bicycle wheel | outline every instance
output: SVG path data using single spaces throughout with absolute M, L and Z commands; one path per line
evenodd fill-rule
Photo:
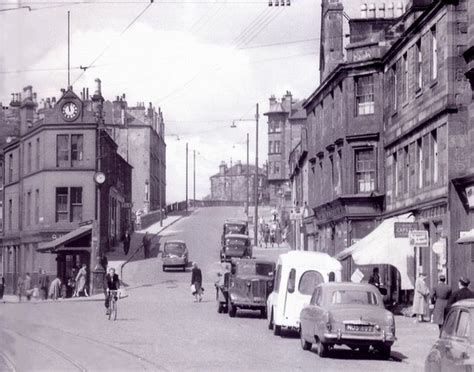
M 112 315 L 114 304 L 115 300 L 114 302 L 113 298 L 110 298 L 109 303 L 108 319 L 111 320 L 112 316 Z
M 116 320 L 117 316 L 117 300 L 114 299 L 113 304 L 113 320 Z

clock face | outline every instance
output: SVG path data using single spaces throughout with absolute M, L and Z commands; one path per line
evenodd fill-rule
M 62 115 L 65 120 L 73 120 L 77 118 L 79 114 L 79 108 L 77 104 L 73 102 L 67 102 L 62 106 L 61 111 Z
M 106 178 L 104 173 L 100 172 L 98 172 L 94 174 L 95 181 L 97 184 L 101 184 L 105 182 L 105 178 Z

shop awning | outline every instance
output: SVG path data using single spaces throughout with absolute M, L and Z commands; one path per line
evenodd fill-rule
M 92 225 L 86 225 L 78 228 L 56 239 L 47 242 L 43 242 L 38 245 L 37 252 L 54 252 L 61 249 L 64 245 L 82 237 L 92 231 Z M 63 247 L 68 250 L 73 249 L 72 247 Z M 76 250 L 81 250 L 81 248 L 73 248 Z
M 414 288 L 414 275 L 413 271 L 414 261 L 414 248 L 410 246 L 408 237 L 395 237 L 394 228 L 396 222 L 414 222 L 414 218 L 407 215 L 389 218 L 385 220 L 369 234 L 351 246 L 340 252 L 335 258 L 343 260 L 351 255 L 356 265 L 371 265 L 388 264 L 394 266 L 399 271 L 401 278 L 401 289 L 406 290 Z
M 460 238 L 456 240 L 456 243 L 461 244 L 469 244 L 474 243 L 474 229 L 471 230 L 463 234 Z

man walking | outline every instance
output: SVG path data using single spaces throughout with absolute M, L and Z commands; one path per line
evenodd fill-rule
M 142 240 L 143 248 L 144 246 L 144 257 L 146 260 L 149 256 L 151 241 L 151 240 L 149 237 L 148 232 L 146 232 Z
M 30 274 L 31 273 L 26 273 L 25 279 L 24 282 L 24 289 L 27 300 L 30 301 L 33 292 L 32 285 L 32 280 Z
M 425 282 L 426 274 L 421 272 L 415 283 L 415 289 L 413 303 L 413 312 L 417 317 L 417 322 L 424 322 L 424 317 L 427 312 L 427 299 L 430 292 L 428 287 Z
M 445 275 L 440 275 L 438 284 L 434 286 L 431 295 L 431 303 L 434 304 L 433 317 L 433 323 L 438 324 L 440 331 L 444 322 L 444 316 L 446 307 L 450 296 L 452 291 L 450 287 L 445 283 L 446 279 Z
M 130 248 L 131 237 L 129 232 L 127 228 L 122 238 L 123 244 L 123 248 L 125 256 L 126 254 L 127 256 Z
M 39 269 L 39 274 L 40 272 L 39 279 L 39 284 L 41 292 L 41 296 L 43 300 L 46 300 L 48 298 L 49 282 L 49 277 L 46 275 L 45 270 L 41 269 Z
M 193 294 L 195 298 L 194 302 L 201 302 L 202 300 L 202 294 L 203 290 L 202 285 L 202 273 L 196 262 L 193 262 L 192 267 L 192 272 L 191 283 L 192 287 L 194 284 L 194 290 Z
M 458 285 L 459 289 L 451 294 L 446 305 L 446 313 L 452 305 L 457 302 L 464 299 L 474 298 L 474 292 L 473 292 L 468 288 L 470 283 L 470 281 L 468 278 L 460 277 Z

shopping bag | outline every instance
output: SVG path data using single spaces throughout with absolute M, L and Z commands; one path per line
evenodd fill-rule
M 196 288 L 194 284 L 193 283 L 190 287 L 192 295 L 193 294 L 195 294 L 196 290 Z
M 121 287 L 118 292 L 120 300 L 121 299 L 128 297 L 128 294 L 125 288 Z

